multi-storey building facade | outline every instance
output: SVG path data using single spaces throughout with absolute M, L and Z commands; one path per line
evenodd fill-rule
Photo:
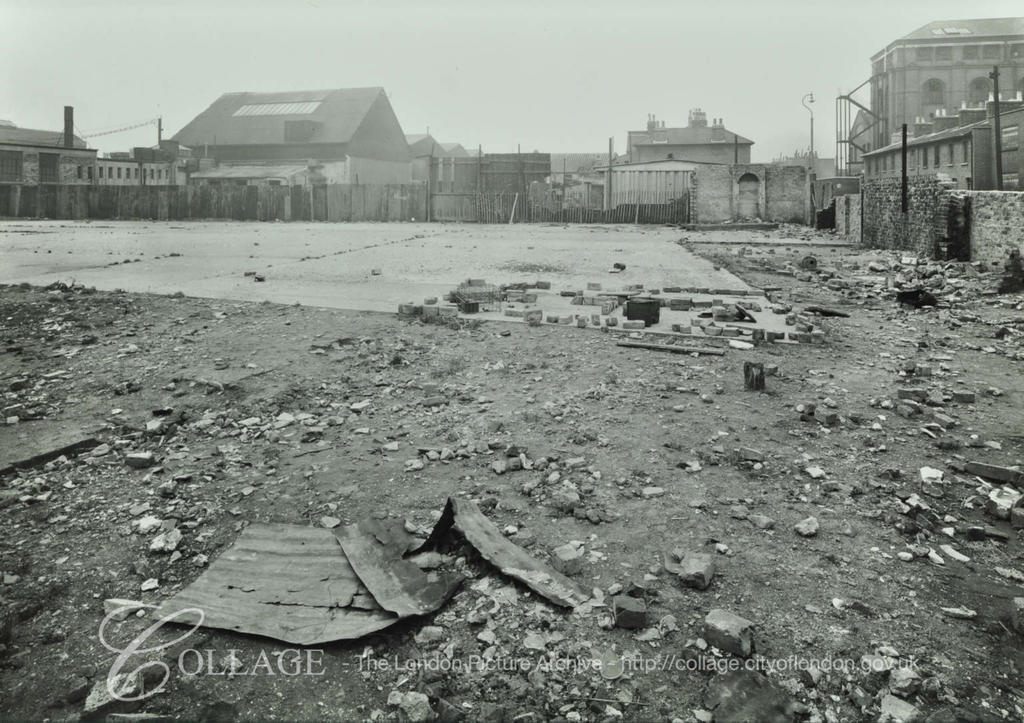
M 894 41 L 871 57 L 871 110 L 879 120 L 872 130 L 871 147 L 878 149 L 888 145 L 904 123 L 912 126 L 918 118 L 932 119 L 942 111 L 952 115 L 965 103 L 969 105 L 983 104 L 991 94 L 993 85 L 989 75 L 994 65 L 1000 68 L 1000 91 L 1011 93 L 1024 90 L 1024 18 L 983 19 L 936 21 Z

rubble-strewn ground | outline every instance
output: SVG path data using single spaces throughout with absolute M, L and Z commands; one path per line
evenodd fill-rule
M 999 486 L 962 471 L 967 460 L 1010 466 L 1024 459 L 1021 297 L 982 294 L 995 280 L 954 267 L 900 268 L 899 256 L 797 245 L 817 235 L 793 230 L 762 235 L 778 246 L 700 245 L 698 250 L 798 310 L 814 303 L 851 314 L 817 321 L 829 331 L 829 345 L 769 345 L 716 357 L 678 356 L 616 347 L 612 336 L 588 329 L 491 323 L 448 328 L 380 315 L 265 304 L 10 286 L 0 289 L 4 458 L 93 436 L 101 446 L 0 478 L 0 644 L 0 717 L 65 719 L 80 716 L 89 690 L 103 685 L 117 655 L 97 638 L 108 597 L 156 603 L 191 581 L 254 520 L 316 525 L 395 515 L 427 531 L 451 494 L 475 499 L 505 534 L 543 560 L 570 541 L 582 543 L 581 585 L 599 589 L 606 604 L 620 589 L 647 601 L 647 628 L 611 628 L 605 606 L 564 613 L 501 576 L 467 546 L 451 549 L 452 564 L 470 576 L 451 602 L 430 619 L 406 622 L 365 640 L 329 645 L 300 661 L 283 643 L 219 632 L 161 628 L 145 644 L 169 646 L 128 660 L 125 671 L 161 656 L 172 666 L 164 691 L 142 702 L 141 712 L 188 718 L 362 718 L 433 715 L 491 720 L 707 719 L 705 687 L 734 658 L 707 645 L 702 621 L 713 607 L 740 615 L 755 624 L 756 660 L 806 720 L 859 720 L 899 712 L 902 700 L 933 720 L 1021 719 L 1024 714 L 1024 637 L 1013 629 L 1012 599 L 1024 595 L 1020 530 L 992 516 L 988 496 Z M 663 568 L 664 553 L 675 548 L 714 555 L 718 572 L 707 590 L 688 589 Z M 884 286 L 899 275 L 924 279 L 952 308 L 900 310 Z M 743 361 L 778 365 L 764 393 L 743 390 Z M 153 622 L 136 616 L 107 629 L 109 647 L 119 650 Z M 496 473 L 492 467 L 510 445 L 523 448 L 534 469 Z M 174 528 L 183 534 L 175 552 L 150 552 L 153 537 Z M 153 452 L 152 465 L 128 466 L 128 454 Z M 626 656 L 623 674 L 591 663 Z M 807 253 L 816 253 L 820 274 L 798 269 Z M 431 711 L 414 696 L 400 700 L 393 691 L 426 693 Z M 142 534 L 137 523 L 151 515 L 162 525 Z

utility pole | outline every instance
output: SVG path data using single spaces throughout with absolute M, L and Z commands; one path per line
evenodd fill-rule
M 997 64 L 989 75 L 993 82 L 994 113 L 993 122 L 993 133 L 995 156 L 995 189 L 999 191 L 1003 191 L 1002 156 L 1001 129 L 1000 114 L 1000 102 L 999 79 L 1000 73 Z
M 158 117 L 157 121 L 158 141 L 158 149 L 162 141 L 162 117 Z
M 606 202 L 605 205 L 605 210 L 610 210 L 612 202 L 612 168 L 614 141 L 614 137 L 609 137 L 608 148 L 608 166 L 606 182 L 605 195 Z
M 813 93 L 807 93 L 802 99 L 801 103 L 808 111 L 810 115 L 810 144 L 808 161 L 809 161 L 808 167 L 812 173 L 815 167 L 814 160 L 814 126 L 813 111 L 806 103 L 814 103 L 814 98 Z
M 903 123 L 901 133 L 901 210 L 904 215 L 908 212 L 908 187 L 907 164 L 907 124 Z

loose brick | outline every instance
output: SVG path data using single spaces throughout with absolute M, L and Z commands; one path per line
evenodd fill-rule
M 749 657 L 754 650 L 753 629 L 753 623 L 724 609 L 712 609 L 706 617 L 704 623 L 704 637 L 708 643 L 724 651 L 732 653 L 741 657 Z
M 617 627 L 628 629 L 639 629 L 645 627 L 647 623 L 647 611 L 645 602 L 641 599 L 625 595 L 621 595 L 613 597 L 613 607 L 615 623 Z

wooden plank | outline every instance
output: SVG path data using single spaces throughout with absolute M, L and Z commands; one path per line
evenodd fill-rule
M 682 354 L 689 354 L 696 353 L 705 355 L 720 356 L 724 356 L 726 352 L 724 350 L 715 348 L 669 345 L 657 344 L 624 340 L 617 342 L 617 346 L 621 347 L 651 350 Z

